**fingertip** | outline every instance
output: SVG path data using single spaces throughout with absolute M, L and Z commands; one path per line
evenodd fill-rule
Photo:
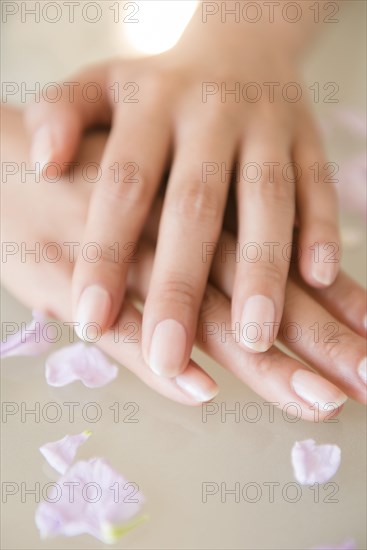
M 65 172 L 70 168 L 69 164 L 76 154 L 80 141 L 82 133 L 82 127 L 80 118 L 73 108 L 60 108 L 57 112 L 55 106 L 55 111 L 45 110 L 41 110 L 39 114 L 35 115 L 30 107 L 26 112 L 25 121 L 31 136 L 30 159 L 38 167 L 40 172 L 46 169 L 52 170 L 52 174 L 48 173 L 46 175 L 50 180 L 55 181 L 57 175 Z
M 149 366 L 155 374 L 170 378 L 175 377 L 181 373 L 185 367 L 187 340 L 187 331 L 181 323 L 173 319 L 166 319 L 157 323 L 152 336 L 148 359 Z
M 211 401 L 218 394 L 219 390 L 218 386 L 214 380 L 203 370 L 200 367 L 189 364 L 185 371 L 174 379 L 175 382 L 184 393 L 195 400 L 199 404 Z
M 301 256 L 299 259 L 299 269 L 303 279 L 306 283 L 315 288 L 320 289 L 326 288 L 334 283 L 338 275 L 340 266 L 339 242 L 316 242 L 304 246 L 301 250 Z
M 75 319 L 76 325 L 75 330 L 79 338 L 85 341 L 95 341 L 96 333 L 104 333 L 108 326 L 108 321 L 110 317 L 112 302 L 109 292 L 100 285 L 94 284 L 85 288 L 78 301 L 76 310 Z M 93 328 L 93 333 L 91 337 L 88 328 Z
M 55 153 L 51 129 L 46 123 L 39 128 L 35 131 L 32 137 L 32 142 L 31 146 L 30 155 L 31 160 L 34 164 L 39 166 L 40 173 L 45 168 L 47 164 L 51 163 L 55 157 Z

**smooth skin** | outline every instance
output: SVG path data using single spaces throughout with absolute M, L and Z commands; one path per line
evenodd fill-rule
M 285 338 L 284 345 L 299 356 L 299 361 L 274 346 L 262 354 L 254 354 L 241 347 L 233 336 L 224 337 L 224 332 L 214 329 L 222 326 L 231 327 L 230 298 L 233 291 L 236 264 L 233 259 L 222 263 L 220 253 L 214 259 L 211 274 L 211 283 L 207 285 L 200 311 L 196 341 L 203 350 L 267 401 L 277 403 L 280 408 L 291 402 L 299 404 L 303 419 L 312 420 L 329 418 L 331 414 L 337 414 L 348 396 L 362 403 L 366 403 L 366 362 L 365 291 L 342 272 L 328 289 L 312 290 L 303 283 L 296 274 L 292 274 L 287 283 L 285 305 L 280 334 L 289 322 L 297 323 L 303 335 L 296 343 Z M 2 213 L 2 236 L 4 242 L 25 242 L 28 249 L 38 241 L 42 247 L 51 242 L 59 243 L 65 253 L 57 263 L 47 262 L 42 254 L 40 263 L 31 255 L 24 263 L 20 254 L 10 254 L 2 265 L 3 283 L 19 299 L 28 306 L 45 312 L 63 321 L 70 320 L 72 309 L 71 290 L 73 267 L 63 243 L 79 241 L 94 188 L 82 178 L 82 168 L 89 162 L 99 162 L 107 138 L 106 134 L 96 133 L 84 138 L 78 158 L 80 166 L 75 172 L 75 181 L 70 185 L 66 175 L 58 185 L 58 201 L 53 200 L 55 191 L 47 181 L 35 182 L 31 180 L 22 183 L 18 173 L 2 183 L 2 205 L 6 205 Z M 144 301 L 148 293 L 154 258 L 159 219 L 163 203 L 157 199 L 143 235 L 138 262 L 132 264 L 127 282 L 128 295 L 120 312 L 117 324 L 120 341 L 116 344 L 114 332 L 107 331 L 97 343 L 101 348 L 128 368 L 152 388 L 169 398 L 187 405 L 197 405 L 214 397 L 219 392 L 215 381 L 192 360 L 184 372 L 172 378 L 157 376 L 146 366 L 142 350 L 142 318 L 132 301 L 133 294 Z M 29 144 L 19 111 L 7 108 L 2 110 L 1 151 L 3 162 L 29 163 Z M 308 327 L 317 320 L 322 328 L 329 322 L 338 325 L 337 344 L 327 342 L 323 328 L 317 343 Z M 127 342 L 125 337 L 129 331 L 126 326 L 133 321 L 138 328 L 138 342 Z M 234 245 L 234 233 L 223 232 L 220 237 L 222 244 Z M 319 416 L 315 415 L 315 402 L 319 404 Z
M 101 160 L 101 177 L 94 189 L 82 235 L 82 244 L 97 243 L 102 251 L 102 261 L 92 263 L 79 254 L 72 277 L 72 316 L 81 328 L 88 322 L 97 322 L 105 332 L 116 322 L 122 307 L 130 264 L 124 261 L 127 252 L 135 248 L 150 212 L 164 174 L 168 171 L 168 183 L 159 229 L 157 248 L 143 316 L 142 350 L 145 361 L 156 374 L 174 378 L 188 366 L 197 328 L 200 310 L 222 224 L 232 171 L 236 168 L 237 209 L 239 220 L 237 240 L 241 250 L 249 243 L 255 243 L 261 260 L 253 262 L 253 249 L 246 260 L 236 265 L 232 302 L 232 324 L 256 323 L 261 329 L 258 341 L 243 336 L 239 343 L 251 352 L 264 352 L 272 346 L 282 317 L 289 261 L 282 251 L 292 241 L 294 223 L 299 224 L 300 271 L 305 282 L 316 288 L 325 288 L 336 280 L 339 264 L 339 243 L 336 196 L 333 183 L 329 182 L 325 156 L 298 72 L 299 56 L 313 35 L 312 12 L 304 0 L 302 20 L 292 25 L 278 16 L 273 23 L 237 24 L 230 16 L 224 23 L 219 16 L 204 18 L 200 6 L 178 44 L 169 52 L 146 59 L 114 60 L 84 70 L 67 80 L 79 83 L 70 96 L 70 86 L 63 84 L 61 99 L 54 103 L 42 101 L 28 107 L 26 119 L 32 139 L 32 160 L 51 170 L 50 161 L 64 169 L 75 159 L 83 131 L 98 125 L 112 126 Z M 88 101 L 83 93 L 90 82 L 96 82 L 103 92 L 96 102 Z M 293 91 L 284 96 L 283 87 L 293 81 L 303 90 L 299 101 L 290 101 Z M 310 167 L 317 165 L 319 172 L 318 181 Z M 273 337 L 268 336 L 268 325 L 274 326 Z M 277 83 L 272 92 L 266 83 Z M 255 176 L 247 167 L 253 165 L 256 170 Z M 300 167 L 300 172 L 290 166 L 292 162 Z M 260 89 L 260 100 L 253 101 Z M 334 253 L 330 261 L 330 242 Z M 213 252 L 207 256 L 208 245 Z

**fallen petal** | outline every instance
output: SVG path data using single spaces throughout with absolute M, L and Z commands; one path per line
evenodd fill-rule
M 291 457 L 295 477 L 300 484 L 305 485 L 311 485 L 315 483 L 324 483 L 331 479 L 335 474 L 340 466 L 341 456 L 340 448 L 336 445 L 326 444 L 317 446 L 314 440 L 310 439 L 300 442 L 296 442 L 292 448 Z
M 104 386 L 116 378 L 118 371 L 117 366 L 111 363 L 109 359 L 95 346 L 86 344 L 82 342 L 77 343 L 58 350 L 48 357 L 46 363 L 46 380 L 49 385 L 58 387 L 66 385 L 74 381 L 79 380 L 86 386 L 90 388 L 95 388 Z
M 40 503 L 36 511 L 35 520 L 42 539 L 61 535 L 70 536 L 89 534 L 107 544 L 113 543 L 121 536 L 145 520 L 145 516 L 131 521 L 141 509 L 144 498 L 135 483 L 130 483 L 104 460 L 99 458 L 95 458 L 88 461 L 77 461 L 58 481 L 53 492 L 49 491 L 47 501 Z
M 9 336 L 5 342 L 1 341 L 0 348 L 0 357 L 3 358 L 11 356 L 37 356 L 49 350 L 54 343 L 44 338 L 46 333 L 43 329 L 47 323 L 46 317 L 40 312 L 34 310 L 32 313 L 33 318 L 30 323 L 26 325 L 22 323 L 21 328 L 18 332 Z
M 40 447 L 40 451 L 50 465 L 60 474 L 64 474 L 72 463 L 76 455 L 78 448 L 90 437 L 91 432 L 86 430 L 81 433 L 76 435 L 67 435 L 60 440 L 48 443 Z

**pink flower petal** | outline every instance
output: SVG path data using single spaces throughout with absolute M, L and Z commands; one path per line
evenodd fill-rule
M 294 475 L 298 482 L 303 485 L 311 485 L 315 483 L 324 483 L 331 479 L 335 474 L 340 466 L 341 454 L 340 448 L 336 445 L 324 444 L 326 445 L 316 445 L 314 440 L 311 439 L 300 442 L 296 442 L 292 449 L 291 455 Z
M 357 550 L 356 542 L 351 539 L 350 539 L 339 545 L 326 545 L 315 547 L 311 550 Z
M 36 511 L 35 520 L 42 538 L 54 537 L 59 535 L 70 536 L 89 534 L 107 544 L 115 542 L 121 535 L 141 522 L 145 520 L 145 516 L 129 521 L 140 511 L 144 498 L 135 483 L 130 483 L 104 460 L 99 458 L 95 458 L 88 461 L 78 461 L 59 479 L 53 492 L 49 491 L 46 501 L 40 503 Z
M 81 433 L 76 435 L 66 435 L 63 439 L 53 442 L 48 443 L 40 447 L 40 451 L 47 461 L 58 473 L 63 474 L 65 473 L 75 458 L 78 448 L 90 437 L 91 432 L 86 430 Z
M 53 344 L 54 343 L 45 339 L 45 331 L 43 330 L 47 322 L 46 317 L 40 312 L 34 310 L 32 313 L 33 317 L 32 321 L 24 327 L 23 322 L 20 330 L 16 333 L 9 336 L 4 343 L 3 340 L 0 345 L 0 357 L 19 356 L 36 356 L 48 351 Z
M 76 380 L 80 380 L 84 385 L 90 388 L 95 388 L 104 386 L 116 378 L 119 369 L 96 347 L 92 345 L 87 345 L 81 341 L 77 343 L 60 349 L 49 356 L 46 362 L 46 379 L 49 385 L 58 387 L 66 385 Z

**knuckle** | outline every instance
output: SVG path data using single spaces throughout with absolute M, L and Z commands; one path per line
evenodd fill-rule
M 238 104 L 228 103 L 221 100 L 219 95 L 214 101 L 210 101 L 205 104 L 205 110 L 203 115 L 203 118 L 207 127 L 214 132 L 217 132 L 224 129 L 236 128 L 240 126 L 241 117 L 238 116 Z
M 146 192 L 149 187 L 147 180 L 140 172 L 139 165 L 134 162 L 121 163 L 122 169 L 116 179 L 109 177 L 104 180 L 101 190 L 105 199 L 109 202 L 127 203 L 128 207 L 140 207 L 144 202 L 144 198 L 146 198 Z
M 200 315 L 200 321 L 208 320 L 209 317 L 216 317 L 216 314 L 220 311 L 223 306 L 223 302 L 224 298 L 222 294 L 216 289 L 212 286 L 208 285 L 205 290 L 201 306 Z
M 186 308 L 191 311 L 197 309 L 197 293 L 193 279 L 186 274 L 172 273 L 172 272 L 168 274 L 167 279 L 158 286 L 157 293 L 157 298 L 161 303 L 162 299 L 165 302 L 175 303 Z
M 275 175 L 273 182 L 266 178 L 261 178 L 259 185 L 259 190 L 264 200 L 267 200 L 273 206 L 280 207 L 284 210 L 294 211 L 295 182 L 285 178 L 280 175 Z
M 77 269 L 90 270 L 95 271 L 107 266 L 110 273 L 114 274 L 121 271 L 121 263 L 116 255 L 115 248 L 108 243 L 99 243 L 95 241 L 88 241 L 83 244 L 82 249 L 77 258 Z
M 102 263 L 107 264 L 110 268 L 114 269 L 118 269 L 118 261 L 117 261 L 115 252 L 113 247 L 106 244 L 105 244 L 100 247 L 101 252 L 100 257 L 101 264 Z
M 250 196 L 247 198 L 268 204 L 271 208 L 275 207 L 293 213 L 295 209 L 295 199 L 296 185 L 294 169 L 290 166 L 289 172 L 285 173 L 285 164 L 274 166 L 272 169 L 264 166 L 260 163 L 254 163 L 254 176 L 244 176 L 242 181 L 244 188 L 243 190 L 245 195 Z
M 253 371 L 257 375 L 265 376 L 269 374 L 273 371 L 277 371 L 283 367 L 284 363 L 284 358 L 275 348 L 270 348 L 266 353 L 252 354 L 249 357 L 249 366 Z
M 173 214 L 192 222 L 200 222 L 209 224 L 214 223 L 219 223 L 221 215 L 221 206 L 217 190 L 211 184 L 202 182 L 197 177 L 193 177 L 189 183 L 180 187 L 171 198 L 169 202 L 169 206 Z
M 246 277 L 253 279 L 255 285 L 257 281 L 266 281 L 268 286 L 273 289 L 278 288 L 284 286 L 287 274 L 288 267 L 288 263 L 283 262 L 283 264 L 278 261 L 273 263 L 261 260 L 255 264 L 250 264 Z
M 343 327 L 341 328 L 337 324 L 337 332 L 331 335 L 329 330 L 325 329 L 324 334 L 320 333 L 320 341 L 319 346 L 322 345 L 325 355 L 328 360 L 332 362 L 337 361 L 339 357 L 345 353 L 345 350 L 352 349 L 355 347 L 355 338 L 345 329 Z

